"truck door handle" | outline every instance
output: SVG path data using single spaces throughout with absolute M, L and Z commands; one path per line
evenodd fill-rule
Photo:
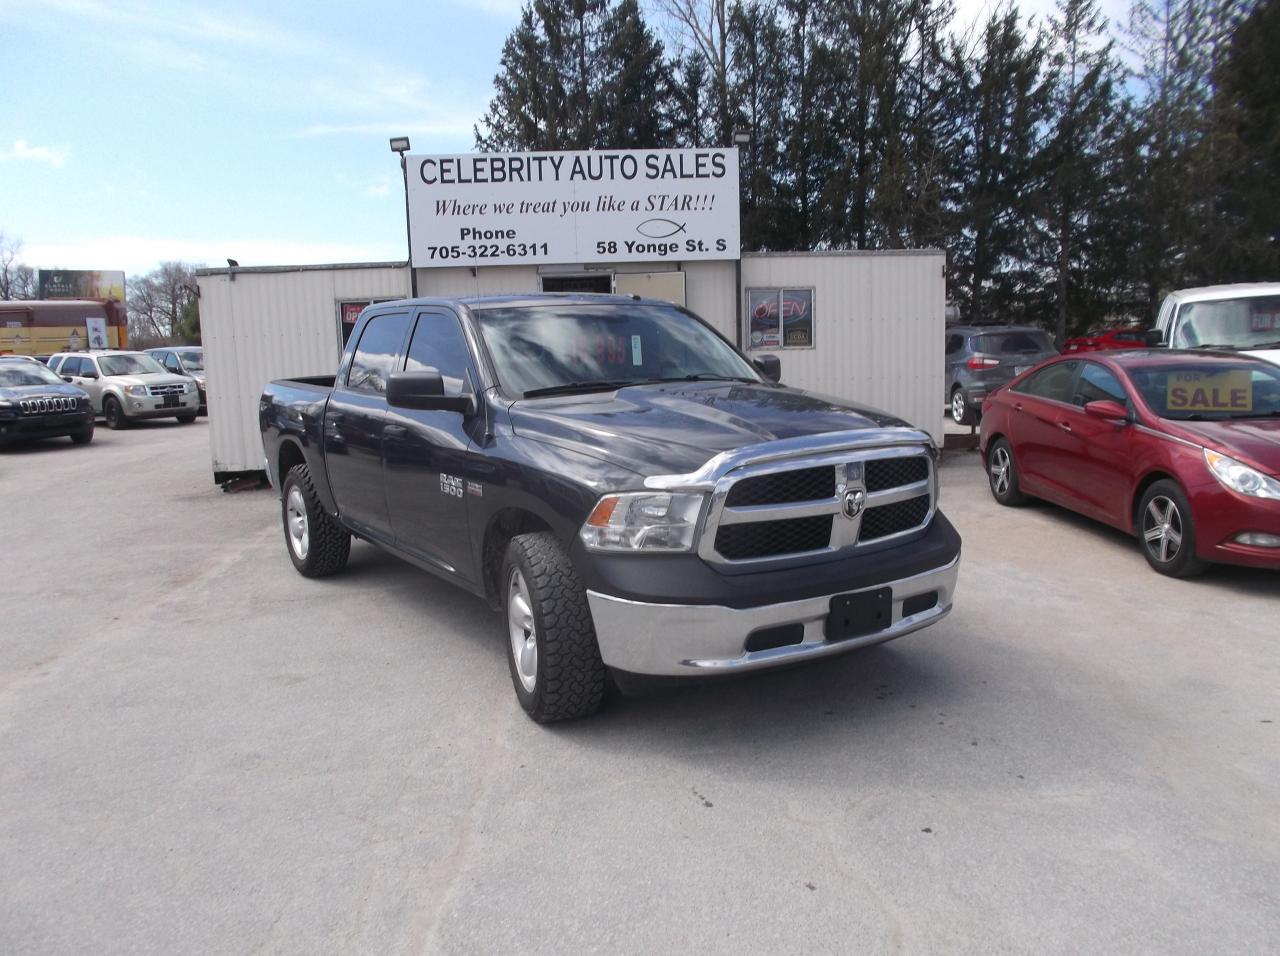
M 1071 426 L 1068 422 L 1064 421 L 1060 421 L 1057 423 L 1059 427 L 1067 432 L 1071 432 L 1072 430 Z
M 402 438 L 407 436 L 408 432 L 407 427 L 395 424 L 384 425 L 383 431 L 384 437 Z

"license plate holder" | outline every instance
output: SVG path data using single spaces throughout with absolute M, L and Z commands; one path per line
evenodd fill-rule
M 174 394 L 167 394 L 163 396 L 161 407 L 164 408 L 173 408 L 180 407 L 180 399 L 178 395 Z
M 837 641 L 870 634 L 886 629 L 891 625 L 893 601 L 891 588 L 885 587 L 872 590 L 835 596 L 830 600 L 829 613 L 824 626 L 824 633 L 827 641 Z

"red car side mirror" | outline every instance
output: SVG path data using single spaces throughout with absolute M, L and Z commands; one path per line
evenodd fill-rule
M 1118 402 L 1111 400 L 1101 400 L 1087 403 L 1084 407 L 1085 414 L 1093 418 L 1112 421 L 1119 420 L 1126 422 L 1130 419 L 1128 410 Z

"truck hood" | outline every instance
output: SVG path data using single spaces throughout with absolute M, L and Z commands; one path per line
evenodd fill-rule
M 772 440 L 842 431 L 906 426 L 905 422 L 887 413 L 797 389 L 744 383 L 698 382 L 625 387 L 617 391 L 521 400 L 509 407 L 513 428 L 517 435 L 582 452 L 645 475 L 678 474 L 693 471 L 720 452 Z
M 1219 452 L 1238 459 L 1270 475 L 1280 475 L 1280 418 L 1261 418 L 1218 421 L 1191 422 L 1185 421 L 1170 422 L 1181 436 Z
M 1280 366 L 1280 349 L 1262 349 L 1260 350 L 1248 350 L 1243 353 L 1260 358 L 1271 362 Z

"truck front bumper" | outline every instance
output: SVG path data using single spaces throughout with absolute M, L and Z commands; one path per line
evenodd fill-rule
M 903 578 L 782 603 L 739 608 L 710 604 L 664 604 L 629 600 L 591 590 L 587 592 L 602 658 L 607 666 L 633 674 L 660 676 L 687 676 L 746 672 L 825 657 L 891 640 L 937 622 L 951 610 L 959 567 L 958 554 L 945 565 Z M 838 640 L 828 640 L 824 631 L 833 596 L 855 594 L 887 587 L 892 590 L 891 621 L 882 629 Z M 761 633 L 799 636 L 798 642 L 759 650 L 747 650 L 748 639 Z

